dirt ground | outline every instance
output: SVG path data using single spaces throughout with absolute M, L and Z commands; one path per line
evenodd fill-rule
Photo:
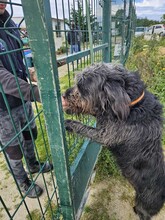
M 127 181 L 122 178 L 121 179 L 110 177 L 105 180 L 95 184 L 95 183 L 90 186 L 90 191 L 85 210 L 81 218 L 81 220 L 96 220 L 94 219 L 101 220 L 139 220 L 139 219 L 135 214 L 132 208 L 134 205 L 134 191 L 132 187 Z M 165 220 L 165 206 L 164 206 L 161 211 L 158 215 L 153 217 L 152 220 Z M 102 215 L 103 217 L 100 216 Z
M 85 207 L 90 207 L 90 212 L 84 212 L 80 220 L 139 220 L 137 216 L 134 213 L 132 208 L 134 203 L 134 192 L 133 188 L 129 185 L 127 181 L 122 179 L 120 180 L 110 177 L 105 180 L 98 183 L 94 183 L 90 186 L 89 195 Z M 20 202 L 21 198 L 15 185 L 13 179 L 7 169 L 3 158 L 0 154 L 0 189 L 1 193 L 0 194 L 8 208 L 11 214 L 13 213 Z M 26 198 L 26 203 L 30 211 L 31 212 L 35 210 L 39 209 L 39 204 L 37 199 L 32 199 Z M 27 212 L 23 204 L 20 209 L 14 218 L 14 220 L 27 220 Z M 155 216 L 152 220 L 165 220 L 165 206 L 159 214 L 159 215 Z M 7 220 L 9 219 L 6 214 L 0 202 L 0 220 Z M 52 185 L 50 182 L 50 174 L 44 174 L 50 192 L 53 190 Z M 47 198 L 45 190 L 43 194 L 40 198 L 40 201 L 43 207 Z M 44 186 L 43 181 L 41 176 L 36 182 L 42 187 Z M 105 216 L 105 211 L 106 213 L 106 219 Z
M 13 178 L 10 174 L 8 170 L 6 165 L 5 160 L 2 154 L 0 154 L 0 195 L 8 209 L 11 215 L 13 214 L 20 203 L 22 199 L 18 191 L 15 183 Z M 39 200 L 35 199 L 26 198 L 25 201 L 30 212 L 34 211 L 35 210 L 40 210 L 39 203 L 40 201 L 41 206 L 44 207 L 48 199 L 47 196 L 46 191 L 44 188 L 44 184 L 43 177 L 40 173 L 40 175 L 37 180 L 36 183 L 44 189 L 44 191 Z M 26 220 L 28 214 L 24 204 L 24 202 L 21 206 L 13 219 L 16 220 Z M 49 194 L 51 195 L 53 191 L 53 187 L 51 175 L 50 173 L 46 173 L 48 174 L 44 174 L 44 177 L 46 181 Z M 0 220 L 9 220 L 9 218 L 7 215 L 1 202 L 0 203 Z M 38 220 L 40 219 L 36 219 L 34 220 Z
M 160 46 L 159 51 L 161 55 L 165 55 L 165 47 L 161 47 Z

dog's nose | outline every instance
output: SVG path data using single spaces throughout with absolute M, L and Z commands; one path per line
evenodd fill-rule
M 63 95 L 61 96 L 62 104 L 63 108 L 66 108 L 68 105 L 66 100 L 64 96 Z
M 66 93 L 62 94 L 62 98 L 64 98 L 65 100 L 66 96 L 65 94 Z

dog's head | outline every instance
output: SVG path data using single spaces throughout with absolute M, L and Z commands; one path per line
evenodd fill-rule
M 136 96 L 137 90 L 141 90 L 137 96 L 139 96 L 140 92 L 143 91 L 143 87 L 139 89 L 139 85 L 140 79 L 138 74 L 133 73 L 129 73 L 123 66 L 119 65 L 106 64 L 101 64 L 93 65 L 86 69 L 81 73 L 76 75 L 76 82 L 74 87 L 70 88 L 64 93 L 63 98 L 63 105 L 64 109 L 67 113 L 74 114 L 72 113 L 78 114 L 82 113 L 85 114 L 89 114 L 97 116 L 99 114 L 110 113 L 115 115 L 119 120 L 125 120 L 128 116 L 130 112 L 130 108 L 131 98 Z M 132 92 L 134 95 L 131 95 Z

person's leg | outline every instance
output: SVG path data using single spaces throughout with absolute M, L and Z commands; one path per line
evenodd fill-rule
M 81 44 L 79 40 L 78 43 L 78 51 L 81 51 Z
M 79 52 L 79 48 L 78 44 L 74 45 L 75 47 L 74 46 L 75 53 Z M 77 65 L 78 67 L 79 60 L 77 58 Z
M 75 52 L 75 45 L 72 45 L 72 50 L 74 54 Z
M 70 45 L 70 53 L 72 54 L 74 52 L 74 48 L 73 47 L 74 45 Z
M 16 180 L 19 185 L 21 185 L 27 178 L 27 174 L 24 169 L 22 161 L 22 152 L 21 154 L 19 153 L 17 152 L 15 155 L 17 154 L 17 159 L 14 155 L 12 151 L 15 151 L 16 153 L 17 150 L 20 151 L 20 147 L 18 145 L 14 146 L 11 146 L 7 147 L 7 149 L 5 151 L 7 155 L 8 161 L 10 165 L 9 170 L 13 173 Z M 20 157 L 18 157 L 19 155 L 20 154 Z
M 10 145 L 5 148 L 5 152 L 7 155 L 10 166 L 15 177 L 19 185 L 20 184 L 27 178 L 27 175 L 23 167 L 22 159 L 23 155 L 20 146 L 20 144 L 23 145 L 23 141 L 22 134 L 21 134 L 13 140 L 10 144 Z M 15 129 L 14 128 L 12 121 L 7 111 L 0 110 L 0 137 L 2 145 L 5 146 L 15 135 L 16 137 L 16 133 L 15 128 L 19 133 L 20 129 L 20 122 L 16 111 L 15 110 L 11 110 L 13 121 L 14 121 Z
M 23 131 L 24 143 L 24 152 L 26 161 L 29 169 L 28 172 L 33 173 L 39 172 L 40 168 L 40 164 L 42 167 L 43 165 L 45 166 L 41 168 L 43 173 L 48 172 L 53 169 L 53 168 L 52 164 L 47 161 L 45 164 L 44 163 L 40 163 L 37 161 L 34 149 L 35 144 L 34 142 L 37 138 L 37 127 L 34 120 L 33 121 L 34 115 L 33 110 L 30 102 L 27 102 L 26 105 L 26 109 L 28 117 L 30 123 L 28 127 Z M 27 125 L 27 121 L 24 112 L 22 112 L 22 127 L 26 126 Z
M 25 193 L 27 193 L 27 197 L 35 198 L 42 194 L 42 189 L 38 186 L 35 183 L 32 187 L 31 187 L 31 181 L 29 180 L 22 163 L 23 153 L 23 148 L 24 142 L 23 137 L 21 132 L 20 135 L 16 137 L 16 133 L 20 132 L 21 128 L 19 113 L 22 107 L 18 107 L 11 110 L 12 118 L 14 123 L 14 127 L 12 121 L 7 111 L 0 110 L 0 139 L 1 143 L 4 148 L 4 154 L 5 152 L 8 159 L 8 161 L 10 170 L 15 178 L 16 181 L 20 187 L 20 190 Z M 13 140 L 8 147 L 7 144 L 12 138 Z M 30 186 L 32 190 L 28 191 L 28 190 Z M 22 146 L 22 150 L 21 148 L 20 146 Z
M 70 53 L 73 54 L 74 52 L 74 45 L 70 45 Z M 72 64 L 74 70 L 74 62 L 72 60 Z
M 74 50 L 76 53 L 79 52 L 78 45 L 77 43 L 75 46 L 74 44 Z

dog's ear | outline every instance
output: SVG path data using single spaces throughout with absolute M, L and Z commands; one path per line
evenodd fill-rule
M 102 106 L 105 110 L 105 102 L 106 104 L 106 108 L 109 106 L 112 110 L 119 120 L 126 120 L 130 112 L 130 108 L 129 105 L 131 101 L 129 96 L 119 82 L 106 82 L 104 85 L 103 89 L 106 100 L 102 96 L 101 104 L 102 102 Z

